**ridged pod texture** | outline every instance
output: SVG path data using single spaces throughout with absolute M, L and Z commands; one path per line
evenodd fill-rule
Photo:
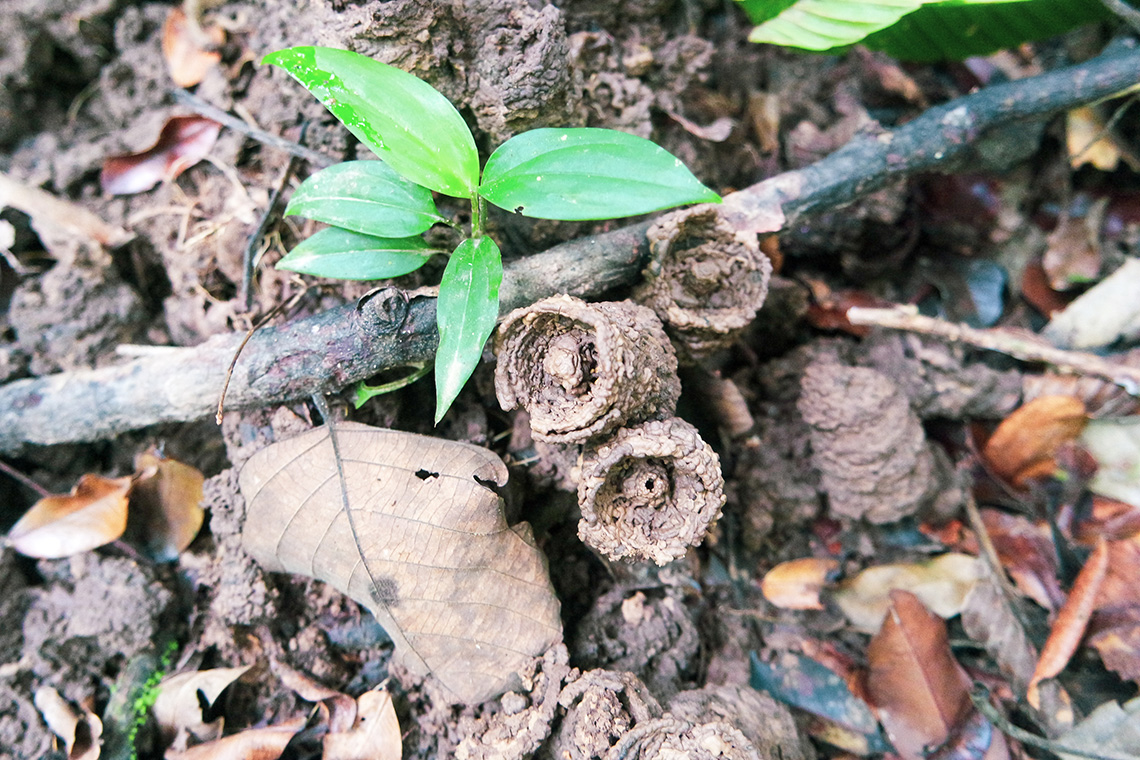
M 522 407 L 529 413 L 534 439 L 550 443 L 575 443 L 606 434 L 628 424 L 672 415 L 680 392 L 676 355 L 658 319 L 650 310 L 629 302 L 588 303 L 562 294 L 510 313 L 498 330 L 495 347 L 498 359 L 494 382 L 500 405 L 506 410 Z

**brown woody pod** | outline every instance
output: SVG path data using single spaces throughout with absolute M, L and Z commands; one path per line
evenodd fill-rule
M 583 450 L 578 495 L 582 515 L 578 532 L 583 541 L 607 557 L 629 561 L 650 560 L 661 566 L 683 555 L 689 546 L 697 546 L 719 517 L 725 500 L 719 459 L 691 425 L 676 417 L 622 429 L 611 439 Z
M 723 218 L 716 206 L 700 206 L 667 215 L 647 230 L 653 260 L 644 272 L 645 281 L 634 290 L 634 300 L 653 309 L 679 344 L 683 358 L 698 360 L 731 343 L 737 332 L 752 321 L 765 299 L 772 270 L 771 261 L 760 249 L 755 233 L 739 233 Z
M 522 406 L 529 414 L 534 439 L 554 443 L 574 443 L 607 433 L 626 424 L 673 414 L 680 391 L 676 356 L 657 317 L 650 310 L 629 302 L 589 303 L 565 295 L 548 298 L 509 314 L 497 332 L 495 387 L 500 404 L 506 411 Z

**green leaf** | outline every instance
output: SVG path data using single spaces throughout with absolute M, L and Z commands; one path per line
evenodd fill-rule
M 614 130 L 580 128 L 576 129 L 537 129 L 515 136 L 499 147 L 487 161 L 479 194 L 496 206 L 531 217 L 562 220 L 584 220 L 607 219 L 646 213 L 689 203 L 719 202 L 719 196 L 699 182 L 679 160 L 649 140 Z
M 927 5 L 902 19 L 899 23 L 867 38 L 864 42 L 867 46 L 903 60 L 926 62 L 963 59 L 972 56 L 987 55 L 998 50 L 1059 35 L 1081 25 L 1112 18 L 1100 0 L 1028 0 L 1020 2 L 982 3 L 955 3 L 949 2 Z
M 317 276 L 351 280 L 370 280 L 390 278 L 406 274 L 423 266 L 435 251 L 419 237 L 389 238 L 376 237 L 334 227 L 319 231 L 296 246 L 276 264 L 276 268 Z
M 867 2 L 848 0 L 799 0 L 777 15 L 762 22 L 749 35 L 749 41 L 821 51 L 852 44 L 861 40 L 868 35 L 890 26 L 922 6 L 924 0 L 871 0 Z
M 441 280 L 437 305 L 437 322 L 440 338 L 435 365 L 435 373 L 437 400 L 435 423 L 439 422 L 473 372 L 481 357 L 483 347 L 495 326 L 499 307 L 499 289 L 502 279 L 502 265 L 499 248 L 490 237 L 463 240 L 452 255 Z
M 453 197 L 473 197 L 479 175 L 478 156 L 472 135 L 459 113 L 445 97 L 424 81 L 399 69 L 353 52 L 329 48 L 306 46 L 282 50 L 266 55 L 262 62 L 280 66 L 311 92 L 359 139 L 400 174 L 415 183 Z
M 428 189 L 405 179 L 381 161 L 349 161 L 329 167 L 309 177 L 295 191 L 285 211 L 285 215 L 298 215 L 364 234 L 396 238 L 418 235 L 443 219 L 439 215 Z

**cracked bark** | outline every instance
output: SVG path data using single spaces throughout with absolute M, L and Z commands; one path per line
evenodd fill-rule
M 924 171 L 956 172 L 1003 165 L 1019 152 L 1017 123 L 1047 117 L 1118 93 L 1137 83 L 1140 54 L 1133 44 L 1084 63 L 1031 78 L 991 87 L 933 108 L 897 130 L 860 135 L 838 151 L 809 167 L 781 174 L 726 197 L 721 211 L 740 232 L 772 232 L 805 215 L 849 202 L 894 180 Z M 229 362 L 242 336 L 226 334 L 193 348 L 175 349 L 113 367 L 69 372 L 12 382 L 0 388 L 0 453 L 12 453 L 28 445 L 98 440 L 157 423 L 198 419 L 212 414 Z M 343 307 L 255 334 L 238 364 L 228 400 L 229 408 L 255 408 L 332 391 L 385 369 L 430 360 L 436 343 L 434 299 L 406 297 L 386 288 L 379 302 Z M 508 267 L 502 291 L 504 312 L 561 292 L 587 298 L 635 281 L 646 262 L 650 220 L 560 245 Z

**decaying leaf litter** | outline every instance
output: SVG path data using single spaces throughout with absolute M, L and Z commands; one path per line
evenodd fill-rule
M 552 439 L 533 409 L 503 412 L 495 390 L 508 338 L 437 430 L 429 427 L 430 390 L 414 385 L 349 414 L 334 398 L 332 432 L 386 453 L 331 465 L 328 423 L 308 403 L 227 414 L 220 433 L 205 421 L 148 428 L 97 445 L 30 448 L 2 461 L 49 493 L 65 494 L 94 475 L 145 491 L 135 456 L 160 443 L 163 458 L 203 471 L 207 528 L 168 516 L 132 531 L 133 489 L 123 531 L 103 517 L 100 536 L 57 520 L 50 529 L 108 547 L 38 562 L 4 551 L 0 754 L 40 757 L 58 726 L 101 726 L 102 755 L 249 756 L 304 744 L 327 757 L 394 757 L 408 757 L 649 756 L 671 751 L 782 758 L 882 753 L 890 740 L 901 756 L 997 757 L 1026 743 L 1003 739 L 1002 714 L 1061 746 L 1116 757 L 1137 753 L 1132 725 L 1140 632 L 1135 407 L 1125 351 L 1135 339 L 1130 259 L 1136 257 L 1135 175 L 1100 155 L 1094 168 L 1066 152 L 1088 113 L 1027 131 L 1001 171 L 900 181 L 843 210 L 825 209 L 768 240 L 739 235 L 704 209 L 654 221 L 645 285 L 611 291 L 605 301 L 643 303 L 675 341 L 681 392 L 655 389 L 652 402 L 576 439 Z M 81 9 L 31 2 L 10 20 L 12 39 L 36 40 L 4 55 L 0 78 L 40 122 L 11 119 L 4 136 L 5 251 L 0 287 L 6 310 L 0 368 L 5 380 L 99 365 L 244 329 L 307 286 L 265 265 L 310 231 L 289 220 L 255 242 L 254 310 L 242 307 L 243 253 L 273 194 L 290 190 L 289 155 L 233 129 L 221 129 L 204 162 L 187 168 L 199 131 L 177 140 L 171 118 L 202 116 L 165 98 L 171 83 L 287 139 L 340 158 L 364 157 L 318 106 L 251 62 L 268 50 L 316 41 L 358 47 L 426 78 L 463 108 L 474 128 L 493 142 L 535 125 L 605 126 L 653 137 L 724 192 L 825 156 L 876 121 L 890 129 L 1002 72 L 1013 77 L 1097 52 L 1104 29 L 971 65 L 904 69 L 873 53 L 808 58 L 742 43 L 747 28 L 727 8 L 662 16 L 666 8 L 577 2 L 543 8 L 500 0 L 460 8 L 402 3 L 323 6 L 305 14 L 279 3 L 222 4 L 188 23 L 163 5 Z M 666 429 L 700 437 L 724 482 L 692 481 L 722 513 L 699 549 L 687 537 L 647 563 L 607 560 L 580 542 L 579 489 L 611 505 L 662 499 L 661 482 L 681 483 L 657 436 Z M 521 552 L 538 601 L 522 603 L 532 622 L 513 626 L 504 612 L 490 622 L 533 638 L 496 677 L 446 675 L 466 667 L 454 646 L 425 657 L 422 620 L 479 647 L 462 615 L 505 587 L 456 582 L 468 554 L 484 575 Z M 580 340 L 598 320 L 570 313 L 568 326 L 545 339 L 557 397 L 584 395 Z M 903 314 L 903 331 L 852 327 L 836 304 L 919 304 L 926 313 L 976 329 L 955 339 Z M 495 221 L 512 257 L 595 232 L 589 223 L 535 223 L 505 215 Z M 374 503 L 363 483 L 408 440 L 390 429 L 433 435 L 398 476 L 394 505 Z M 140 721 L 165 676 L 205 679 L 177 725 Z M 309 440 L 320 458 L 286 457 L 269 468 L 288 485 L 298 520 L 258 502 L 266 460 Z M 286 320 L 364 297 L 367 286 L 322 283 L 302 294 Z M 102 195 L 98 177 L 109 157 L 137 172 L 135 194 Z M 450 542 L 413 529 L 400 511 L 418 500 L 442 509 L 431 530 L 453 531 Z M 41 495 L 5 476 L 9 525 Z M 652 453 L 584 477 L 606 449 Z M 994 720 L 971 705 L 970 680 L 985 683 L 1000 714 Z M 1135 148 L 1135 126 L 1126 113 L 1111 134 L 1122 156 Z M 358 739 L 388 703 L 385 738 Z M 443 609 L 443 624 L 410 608 L 430 601 Z M 1044 346 L 1017 332 L 1050 323 Z M 227 686 L 206 674 L 250 666 Z M 89 741 L 61 737 L 67 752 L 88 752 Z M 927 700 L 899 698 L 919 678 Z M 118 515 L 123 497 L 89 500 Z M 371 536 L 377 514 L 399 526 Z M 735 332 L 721 339 L 696 329 L 720 325 Z M 250 532 L 259 511 L 276 525 Z M 450 514 L 463 501 L 488 510 Z M 38 66 L 45 43 L 58 63 Z

